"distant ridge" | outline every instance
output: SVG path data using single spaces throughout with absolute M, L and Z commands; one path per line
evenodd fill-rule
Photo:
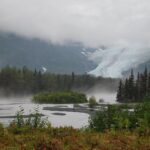
M 44 66 L 49 72 L 60 73 L 69 73 L 74 72 L 80 74 L 84 73 L 89 71 L 95 67 L 95 65 L 91 60 L 90 62 L 86 56 L 82 54 L 82 50 L 83 48 L 80 44 L 76 44 L 60 45 L 54 45 L 50 43 L 47 43 L 38 39 L 29 39 L 12 34 L 2 33 L 0 33 L 0 68 L 5 66 L 8 65 L 19 67 L 26 66 L 30 68 L 31 69 L 36 69 L 34 68 L 40 69 Z

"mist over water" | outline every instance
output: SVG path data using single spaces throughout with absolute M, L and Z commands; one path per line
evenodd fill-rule
M 94 96 L 97 102 L 99 102 L 101 100 L 104 102 L 102 103 L 107 103 L 112 104 L 116 103 L 116 99 L 117 89 L 116 84 L 117 86 L 117 81 L 115 86 L 115 84 L 114 83 L 111 88 L 111 84 L 110 87 L 108 87 L 104 85 L 98 85 L 90 89 L 85 92 L 87 96 L 88 99 L 93 96 Z
M 87 93 L 87 97 L 90 98 L 92 96 L 94 96 L 95 97 L 97 102 L 99 102 L 99 100 L 104 100 L 104 104 L 105 103 L 113 104 L 116 103 L 116 93 L 104 91 L 105 92 L 92 91 L 94 92 L 91 92 Z
M 59 113 L 63 113 L 65 114 L 64 116 L 58 115 L 54 115 L 54 113 L 58 113 L 58 111 L 55 111 L 43 110 L 44 107 L 53 107 L 60 106 L 66 108 L 66 107 L 71 108 L 73 108 L 73 104 L 56 104 L 58 105 L 52 104 L 38 104 L 32 103 L 31 98 L 32 97 L 19 97 L 15 98 L 11 97 L 13 98 L 0 98 L 0 121 L 1 122 L 5 125 L 7 126 L 10 122 L 14 120 L 14 119 L 8 117 L 15 116 L 18 110 L 19 112 L 20 108 L 20 107 L 24 109 L 24 115 L 28 115 L 33 112 L 34 112 L 35 109 L 38 108 L 39 112 L 46 116 L 42 117 L 45 118 L 47 118 L 50 123 L 55 127 L 66 126 L 72 126 L 75 128 L 80 128 L 85 126 L 89 123 L 88 122 L 89 115 L 84 113 L 72 112 L 66 112 L 64 111 Z M 5 118 L 1 118 L 2 117 L 4 117 L 5 115 Z
M 68 108 L 72 108 L 75 106 L 72 104 L 36 104 L 32 102 L 32 96 L 24 96 L 20 97 L 12 97 L 8 98 L 4 97 L 0 97 L 0 122 L 7 126 L 10 122 L 14 120 L 14 119 L 10 117 L 16 116 L 17 111 L 21 110 L 20 109 L 20 107 L 24 109 L 24 115 L 30 115 L 28 114 L 33 113 L 36 108 L 38 108 L 39 112 L 46 116 L 42 117 L 44 118 L 48 118 L 48 120 L 54 127 L 65 126 L 72 126 L 75 128 L 80 128 L 88 125 L 89 114 L 76 112 L 58 111 L 53 111 L 45 110 L 42 108 L 47 107 L 57 107 Z M 114 89 L 112 90 L 104 88 L 100 88 L 99 85 L 92 88 L 85 92 L 85 93 L 87 96 L 87 98 L 89 98 L 93 95 L 96 99 L 98 103 L 100 98 L 104 100 L 104 103 L 116 103 L 116 93 Z M 62 113 L 66 115 L 55 115 L 55 113 Z

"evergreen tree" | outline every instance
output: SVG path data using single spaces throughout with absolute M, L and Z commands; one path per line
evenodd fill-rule
M 140 86 L 140 73 L 138 71 L 137 79 L 135 85 L 135 100 L 137 100 L 141 99 L 141 95 Z
M 126 79 L 124 85 L 124 94 L 123 92 L 124 96 L 124 97 L 126 100 L 127 101 L 130 99 L 129 94 L 129 89 L 130 91 L 129 86 L 129 81 L 130 80 Z
M 134 79 L 134 74 L 132 69 L 131 71 L 131 75 L 124 81 L 126 82 L 123 82 L 119 83 L 119 86 L 117 96 L 117 100 L 121 102 L 122 102 L 121 98 L 123 98 L 125 102 L 127 102 L 142 101 L 146 98 L 144 97 L 150 97 L 150 72 L 149 74 L 147 68 L 145 68 L 144 72 L 140 74 L 139 72 L 136 79 Z
M 148 81 L 147 90 L 148 95 L 150 98 L 150 72 L 148 75 L 148 80 L 147 83 Z
M 148 78 L 148 74 L 147 67 L 145 67 L 143 79 L 143 92 L 145 93 L 142 93 L 146 96 L 147 96 L 147 92 Z
M 131 71 L 131 75 L 130 75 L 128 84 L 130 84 L 128 86 L 129 90 L 128 88 L 129 98 L 131 101 L 134 100 L 134 95 L 135 91 L 133 90 L 135 90 L 134 85 L 134 77 L 133 68 Z
M 120 80 L 117 94 L 117 101 L 122 102 L 124 101 L 123 92 L 123 85 L 122 80 Z
M 73 89 L 86 89 L 90 88 L 96 84 L 105 84 L 108 86 L 112 85 L 116 83 L 116 81 L 114 78 L 113 80 L 108 78 L 106 79 L 102 77 L 96 77 L 88 75 L 76 75 L 73 73 L 69 75 L 68 74 L 64 75 L 60 74 L 56 74 L 48 73 L 42 74 L 41 71 L 35 70 L 34 71 L 30 70 L 25 66 L 21 69 L 18 69 L 14 67 L 6 66 L 7 67 L 1 69 L 0 72 L 0 89 L 4 89 L 4 94 L 8 94 L 12 93 L 19 94 L 30 94 L 39 92 L 43 91 L 47 92 L 48 91 L 52 92 L 61 91 L 69 91 Z

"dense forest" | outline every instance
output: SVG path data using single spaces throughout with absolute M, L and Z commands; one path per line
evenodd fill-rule
M 134 75 L 133 69 L 132 71 L 131 69 L 131 74 L 128 78 L 124 80 L 120 80 L 119 87 L 118 86 L 117 101 L 120 102 L 140 102 L 144 101 L 150 97 L 150 71 L 149 73 L 146 67 L 145 70 L 143 73 L 138 73 L 136 78 Z
M 43 71 L 39 70 L 30 70 L 26 67 L 21 68 L 23 69 L 18 69 L 14 67 L 6 66 L 6 67 L 1 69 L 0 72 L 0 90 L 2 94 L 8 95 L 12 93 L 13 94 L 31 94 L 46 91 L 50 92 L 65 91 L 75 90 L 75 91 L 79 90 L 79 91 L 83 90 L 83 91 L 96 85 L 97 84 L 107 87 L 110 89 L 114 89 L 114 86 L 117 87 L 116 84 L 118 80 L 116 79 L 106 78 L 100 77 L 96 77 L 85 74 L 81 75 L 76 75 L 76 74 L 72 72 L 72 74 L 67 74 L 61 75 L 63 74 L 44 73 Z

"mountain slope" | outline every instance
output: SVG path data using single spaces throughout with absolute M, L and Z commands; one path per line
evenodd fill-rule
M 91 61 L 89 61 L 87 57 L 82 53 L 83 48 L 81 45 L 77 44 L 69 44 L 64 46 L 58 45 L 54 45 L 50 43 L 47 43 L 43 41 L 36 39 L 28 39 L 11 34 L 1 33 L 0 36 L 0 67 L 2 67 L 8 65 L 20 67 L 24 66 L 24 65 L 32 69 L 36 68 L 39 69 L 43 66 L 47 68 L 49 72 L 60 73 L 70 73 L 73 71 L 76 73 L 83 73 L 88 71 L 94 68 L 95 64 Z
M 45 42 L 38 39 L 29 39 L 12 34 L 4 33 L 0 32 L 0 68 L 5 67 L 3 66 L 9 65 L 13 66 L 20 67 L 26 66 L 31 69 L 36 69 L 34 68 L 40 69 L 43 67 L 48 68 L 46 69 L 50 72 L 57 73 L 69 73 L 74 72 L 78 74 L 82 74 L 83 73 L 88 72 L 96 68 L 97 66 L 102 64 L 101 59 L 102 59 L 101 55 L 107 52 L 109 55 L 109 51 L 104 50 L 106 49 L 98 50 L 90 48 L 85 49 L 82 45 L 77 43 L 75 44 L 73 43 L 65 45 L 54 45 L 50 43 Z M 138 71 L 142 72 L 146 65 L 150 71 L 150 60 L 145 63 L 141 64 L 135 68 L 134 69 L 136 74 Z M 126 76 L 130 73 L 130 68 L 129 71 L 126 71 L 122 73 Z M 112 56 L 106 55 L 109 61 L 111 61 Z M 99 75 L 103 75 L 101 74 L 100 74 L 103 70 L 102 71 L 101 69 Z M 117 68 L 113 68 L 114 71 Z M 103 57 L 103 61 L 105 60 Z M 104 67 L 104 69 L 108 69 L 106 68 Z

